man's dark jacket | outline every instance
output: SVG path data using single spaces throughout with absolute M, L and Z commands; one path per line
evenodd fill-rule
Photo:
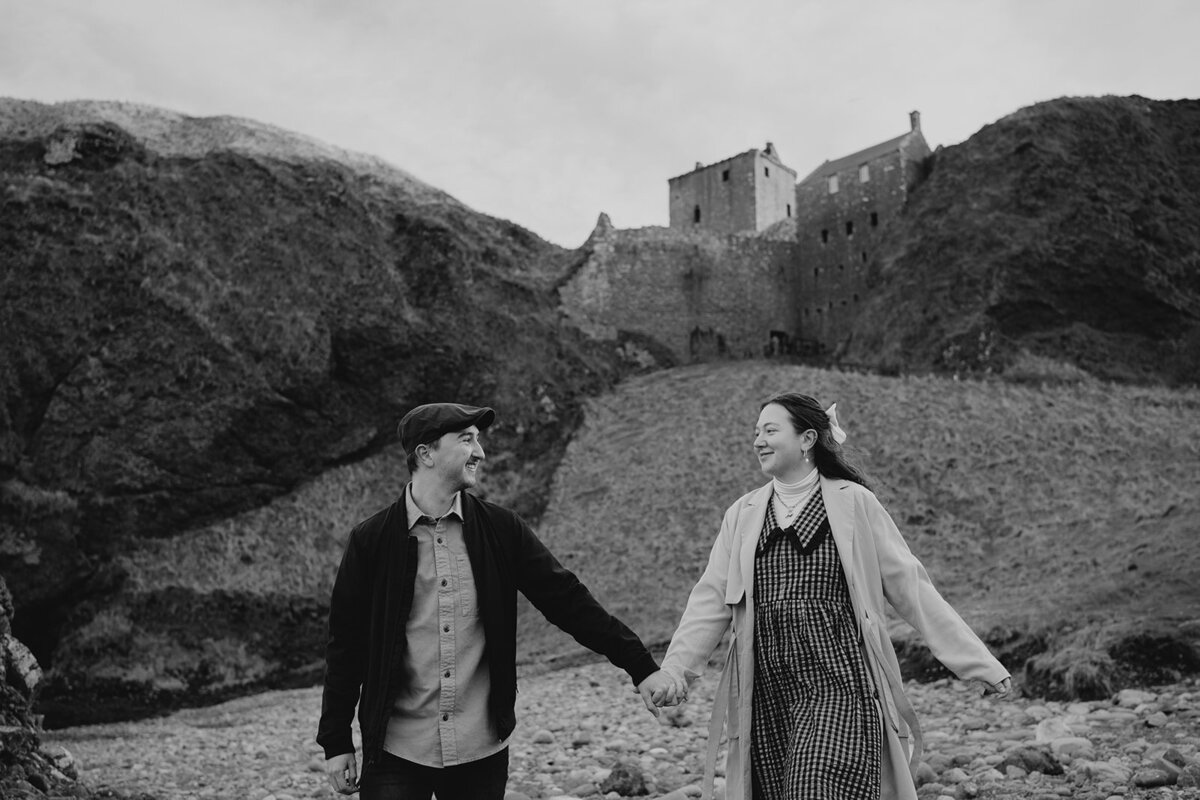
M 402 667 L 406 650 L 405 628 L 411 607 L 417 560 L 417 539 L 410 535 L 403 492 L 398 501 L 356 526 L 350 534 L 336 577 L 331 598 L 322 709 L 317 738 L 327 758 L 354 751 L 351 726 L 357 703 L 365 767 L 380 756 L 391 707 L 406 678 Z M 486 643 L 484 656 L 490 676 L 489 717 L 497 741 L 506 738 L 515 727 L 517 590 L 524 594 L 546 618 L 588 648 L 604 655 L 639 683 L 658 669 L 655 661 L 635 633 L 604 609 L 574 574 L 561 565 L 517 513 L 462 492 L 463 534 L 477 589 Z

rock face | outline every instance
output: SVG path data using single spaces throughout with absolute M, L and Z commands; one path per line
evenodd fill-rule
M 33 705 L 44 678 L 39 664 L 28 648 L 11 633 L 14 610 L 11 596 L 4 579 L 0 576 L 0 797 L 25 800 L 44 797 L 48 794 L 57 797 L 91 798 L 94 792 L 77 782 L 77 772 L 72 755 L 62 746 L 42 747 Z
M 1194 382 L 1200 367 L 1200 138 L 1200 100 L 1153 101 L 1138 97 L 1064 98 L 1025 108 L 984 128 L 963 144 L 936 152 L 931 177 L 913 194 L 905 217 L 888 233 L 888 244 L 873 262 L 872 289 L 842 355 L 849 361 L 907 370 L 1004 371 L 1024 352 L 1079 367 L 1097 376 L 1118 380 Z
M 539 516 L 582 401 L 633 369 L 651 369 L 672 356 L 662 343 L 628 335 L 600 344 L 563 321 L 557 295 L 588 253 L 565 251 L 508 222 L 480 215 L 398 169 L 248 120 L 191 118 L 143 107 L 87 102 L 52 105 L 0 99 L 0 570 L 16 598 L 15 635 L 47 669 L 38 704 L 49 726 L 125 718 L 269 687 L 311 684 L 320 672 L 328 587 L 349 525 L 391 500 L 407 475 L 392 430 L 401 413 L 420 402 L 449 398 L 496 406 L 500 422 L 489 431 L 484 493 L 531 517 Z M 943 153 L 878 265 L 877 290 L 844 353 L 849 360 L 889 367 L 1001 371 L 1023 352 L 1071 362 L 1104 377 L 1193 380 L 1200 373 L 1199 166 L 1200 103 L 1109 99 L 1058 101 L 1023 110 Z
M 49 725 L 120 717 L 292 680 L 311 681 L 322 650 L 324 604 L 340 535 L 265 523 L 253 534 L 235 528 L 203 564 L 218 577 L 200 580 L 185 558 L 189 531 L 264 506 L 331 468 L 382 457 L 391 474 L 377 501 L 386 502 L 405 477 L 393 430 L 399 415 L 417 403 L 448 399 L 494 405 L 501 421 L 489 433 L 491 492 L 525 514 L 537 515 L 563 444 L 579 417 L 578 398 L 610 384 L 623 371 L 614 346 L 603 350 L 560 322 L 550 288 L 562 251 L 511 223 L 481 215 L 400 170 L 247 120 L 188 118 L 154 109 L 105 103 L 42 104 L 0 99 L 0 295 L 0 568 L 18 602 L 19 634 L 51 671 L 41 702 Z M 317 498 L 313 529 L 328 527 Z

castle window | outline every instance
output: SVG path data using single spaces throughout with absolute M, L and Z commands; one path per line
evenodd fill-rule
M 854 303 L 858 303 L 859 301 L 859 296 L 856 292 L 852 297 Z
M 722 171 L 722 181 L 728 182 L 730 178 L 730 169 L 726 169 Z
M 863 263 L 867 263 L 868 257 L 866 251 L 862 251 L 861 254 L 861 259 Z
M 701 211 L 700 206 L 696 205 L 693 212 L 693 219 L 694 223 L 699 223 L 701 220 Z
M 764 167 L 764 176 L 769 178 L 770 174 L 769 167 Z
M 818 267 L 814 267 L 813 272 L 814 280 L 818 278 L 819 276 L 820 268 Z
M 864 183 L 869 182 L 870 178 L 869 164 L 862 164 L 859 168 L 859 179 L 860 183 Z
M 832 175 L 828 177 L 828 190 L 831 195 L 839 191 L 838 180 L 838 175 Z
M 823 229 L 821 232 L 821 240 L 822 244 L 828 243 L 829 237 L 829 233 L 828 229 Z
M 853 236 L 854 230 L 854 225 L 853 221 L 846 221 L 846 233 L 847 237 Z
M 832 300 L 828 302 L 828 308 L 829 310 L 833 310 L 834 305 Z
M 878 226 L 878 212 L 871 212 L 870 217 L 870 223 L 873 228 Z
M 786 205 L 787 212 L 787 216 L 789 219 L 792 215 L 792 207 L 790 203 Z
M 839 272 L 844 271 L 844 266 L 843 264 L 839 264 L 838 267 Z

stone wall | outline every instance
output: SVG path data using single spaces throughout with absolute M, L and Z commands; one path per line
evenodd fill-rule
M 876 251 L 889 222 L 902 214 L 908 195 L 921 180 L 929 149 L 917 130 L 893 149 L 860 162 L 834 162 L 829 170 L 815 173 L 796 186 L 798 260 L 804 267 L 798 271 L 796 288 L 800 304 L 798 331 L 799 339 L 830 352 L 843 343 L 868 292 Z M 837 177 L 837 192 L 830 190 L 830 178 Z
M 703 231 L 684 232 L 658 227 L 617 231 L 605 216 L 580 251 L 575 271 L 559 286 L 560 303 L 565 314 L 589 334 L 606 339 L 618 339 L 621 332 L 639 333 L 657 340 L 684 362 L 723 358 L 761 357 L 788 349 L 797 325 L 794 285 L 797 264 L 795 243 L 745 235 L 724 235 Z
M 797 175 L 794 170 L 784 165 L 776 158 L 773 146 L 769 145 L 767 151 L 758 155 L 754 166 L 756 177 L 756 231 L 762 231 L 782 220 L 792 218 L 795 212 L 795 187 Z

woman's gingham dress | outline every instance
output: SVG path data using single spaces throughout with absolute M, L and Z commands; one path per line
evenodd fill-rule
M 754 584 L 755 610 L 752 769 L 755 800 L 866 800 L 879 797 L 882 733 L 879 709 L 860 649 L 859 636 L 838 552 L 831 533 L 821 493 L 817 490 L 788 529 L 778 530 L 771 502 L 755 556 Z

